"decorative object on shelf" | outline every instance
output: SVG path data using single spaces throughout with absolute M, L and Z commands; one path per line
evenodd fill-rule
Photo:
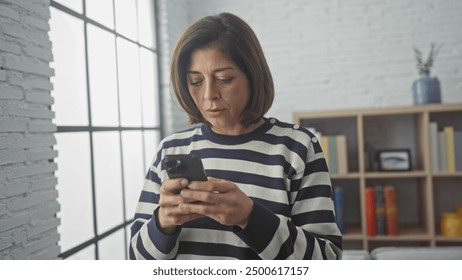
M 462 220 L 458 214 L 454 212 L 444 212 L 442 213 L 441 226 L 441 232 L 443 236 L 451 237 L 462 236 Z
M 414 104 L 441 103 L 441 96 L 440 83 L 437 77 L 431 77 L 430 74 L 435 58 L 441 48 L 441 44 L 438 48 L 435 43 L 432 43 L 428 58 L 424 63 L 421 51 L 415 47 L 414 48 L 415 57 L 417 62 L 417 68 L 419 71 L 420 78 L 414 81 L 412 87 Z
M 381 171 L 407 171 L 411 170 L 411 166 L 410 151 L 409 149 L 390 149 L 386 150 L 377 150 L 377 159 L 380 172 Z

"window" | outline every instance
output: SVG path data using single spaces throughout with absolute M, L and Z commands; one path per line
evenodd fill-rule
M 55 75 L 52 79 L 55 117 L 58 129 L 56 136 L 59 155 L 56 160 L 58 165 L 57 171 L 61 224 L 58 228 L 60 235 L 61 257 L 71 259 L 126 259 L 128 255 L 128 244 L 130 226 L 147 168 L 160 137 L 160 115 L 156 40 L 155 11 L 155 0 L 91 0 L 51 0 L 50 36 L 52 41 Z

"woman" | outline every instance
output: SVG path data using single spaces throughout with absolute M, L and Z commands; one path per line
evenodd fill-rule
M 342 252 L 342 237 L 335 223 L 331 184 L 326 163 L 319 142 L 312 133 L 300 127 L 264 117 L 273 102 L 274 91 L 272 77 L 258 40 L 249 26 L 239 18 L 229 13 L 223 13 L 216 16 L 208 16 L 192 24 L 181 37 L 173 54 L 171 69 L 171 83 L 177 99 L 191 121 L 200 125 L 185 131 L 173 134 L 161 142 L 147 176 L 132 227 L 130 250 L 130 259 L 340 259 Z M 188 182 L 185 178 L 169 179 L 160 162 L 166 155 L 193 153 L 202 159 L 209 180 Z

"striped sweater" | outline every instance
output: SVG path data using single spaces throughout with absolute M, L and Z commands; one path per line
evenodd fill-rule
M 342 238 L 335 221 L 331 184 L 326 162 L 319 143 L 313 134 L 304 128 L 270 118 L 256 130 L 248 134 L 239 136 L 226 136 L 215 134 L 208 126 L 204 125 L 171 135 L 161 142 L 146 177 L 131 229 L 130 259 L 326 259 L 340 259 L 342 252 Z M 246 228 L 222 225 L 206 216 L 183 224 L 173 235 L 167 235 L 160 231 L 156 219 L 161 183 L 167 179 L 166 171 L 161 169 L 161 159 L 168 154 L 187 154 L 193 152 L 201 158 L 208 176 L 229 180 L 233 182 L 255 202 Z

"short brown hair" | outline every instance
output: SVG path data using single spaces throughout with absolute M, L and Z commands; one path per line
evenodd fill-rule
M 192 98 L 189 92 L 187 82 L 187 71 L 189 66 L 191 55 L 193 51 L 210 46 L 216 46 L 234 62 L 246 76 L 249 82 L 250 90 L 250 96 L 249 101 L 241 117 L 241 123 L 246 126 L 258 122 L 271 107 L 274 97 L 274 87 L 271 73 L 265 58 L 263 51 L 255 34 L 247 23 L 235 15 L 228 13 L 222 13 L 215 16 L 207 16 L 197 21 L 187 28 L 180 38 L 173 53 L 170 77 L 172 88 L 179 103 L 188 115 L 191 123 L 205 123 L 209 124 L 203 117 Z

